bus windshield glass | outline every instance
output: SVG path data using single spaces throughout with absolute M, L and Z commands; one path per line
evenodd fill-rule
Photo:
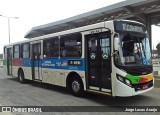
M 115 57 L 115 61 L 118 65 L 129 66 L 138 66 L 151 65 L 151 56 L 149 40 L 148 36 L 146 32 L 144 32 L 144 28 L 141 26 L 134 26 L 133 24 L 126 27 L 123 27 L 127 25 L 122 25 L 122 30 L 123 29 L 125 29 L 125 31 L 118 31 L 119 34 L 120 44 L 119 50 Z
M 136 35 L 129 33 L 120 33 L 120 46 L 121 44 L 119 51 L 120 49 L 119 54 L 119 58 L 123 58 L 121 59 L 120 59 L 118 63 L 124 65 L 151 65 L 151 56 L 149 42 L 148 36 L 147 38 L 146 35 Z

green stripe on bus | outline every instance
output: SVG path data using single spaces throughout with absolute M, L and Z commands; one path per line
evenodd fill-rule
M 138 84 L 139 80 L 140 80 L 140 76 L 132 76 L 134 75 L 127 74 L 125 77 L 130 80 L 132 84 Z

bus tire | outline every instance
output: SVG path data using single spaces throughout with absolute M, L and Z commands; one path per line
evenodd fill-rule
M 20 72 L 19 70 L 18 77 L 20 83 L 25 83 L 26 81 L 24 77 L 24 74 L 22 70 Z
M 83 97 L 85 93 L 84 90 L 83 84 L 81 80 L 78 78 L 76 77 L 72 79 L 70 86 L 71 91 L 73 95 L 79 97 Z

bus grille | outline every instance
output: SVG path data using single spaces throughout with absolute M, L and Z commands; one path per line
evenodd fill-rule
M 140 84 L 136 85 L 138 84 L 134 85 L 131 86 L 136 90 L 134 91 L 144 90 L 149 88 L 153 86 L 153 80 L 151 81 L 146 83 Z

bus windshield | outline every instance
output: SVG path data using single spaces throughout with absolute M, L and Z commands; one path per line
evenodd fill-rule
M 116 58 L 115 60 L 117 64 L 121 65 L 134 66 L 151 65 L 151 56 L 150 49 L 149 40 L 146 33 L 144 34 L 140 33 L 142 34 L 136 34 L 132 32 L 120 32 L 119 34 L 120 44 L 119 53 L 116 54 L 118 55 L 114 57 Z

